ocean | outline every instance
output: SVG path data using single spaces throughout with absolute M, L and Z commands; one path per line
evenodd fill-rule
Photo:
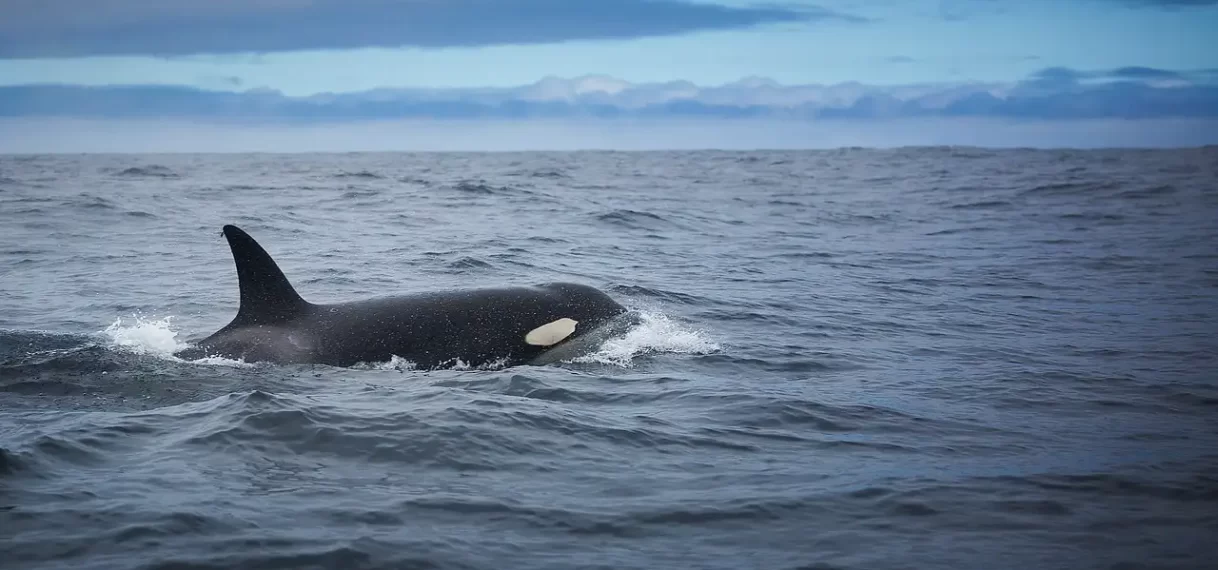
M 4 569 L 369 568 L 512 569 L 1059 569 L 1212 568 L 1218 534 L 1218 148 L 1147 150 L 999 150 L 939 147 L 771 152 L 670 152 L 12 155 L 0 157 L 0 555 Z M 547 366 L 420 369 L 399 358 L 347 368 L 178 359 L 171 353 L 227 323 L 237 311 L 237 281 L 221 226 L 232 223 L 263 244 L 306 300 L 328 302 L 445 289 L 573 281 L 599 287 L 642 316 L 641 323 L 579 358 Z

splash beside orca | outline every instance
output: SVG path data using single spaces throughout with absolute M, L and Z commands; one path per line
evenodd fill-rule
M 624 307 L 604 293 L 588 285 L 561 282 L 527 286 L 432 292 L 330 304 L 316 304 L 303 300 L 268 253 L 247 233 L 231 224 L 222 227 L 235 261 L 241 301 L 235 318 L 221 329 L 175 355 L 187 359 L 215 356 L 250 362 L 305 363 L 339 366 L 390 361 L 395 355 L 425 370 L 460 364 L 509 366 L 553 362 L 558 354 L 569 354 L 577 341 L 595 336 L 594 332 L 615 329 L 629 313 Z

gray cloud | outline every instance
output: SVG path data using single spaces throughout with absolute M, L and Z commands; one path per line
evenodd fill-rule
M 1182 7 L 1201 6 L 1218 5 L 1218 0 L 1117 0 L 1130 4 L 1160 7 Z
M 835 85 L 785 85 L 763 78 L 750 78 L 723 85 L 702 87 L 683 81 L 637 85 L 609 77 L 547 78 L 533 84 L 514 88 L 460 89 L 380 89 L 363 92 L 290 97 L 263 88 L 240 92 L 168 86 L 124 86 L 94 87 L 41 85 L 0 87 L 0 116 L 17 117 L 42 116 L 125 118 L 171 117 L 299 123 L 400 119 L 563 119 L 635 117 L 649 119 L 682 118 L 859 119 L 937 117 L 997 117 L 1013 119 L 1136 119 L 1173 117 L 1218 118 L 1218 86 L 1204 73 L 1126 67 L 1113 70 L 1082 71 L 1065 68 L 1046 68 L 1023 81 L 1011 83 L 873 86 L 850 83 Z
M 680 0 L 69 0 L 0 0 L 0 58 L 74 57 L 96 55 L 180 55 L 378 47 L 444 47 L 547 43 L 586 39 L 622 39 L 743 28 L 765 24 L 835 20 L 862 23 L 862 18 L 811 6 L 788 7 L 775 5 L 735 7 Z
M 1137 66 L 1129 66 L 1116 69 L 1109 72 L 1109 77 L 1138 80 L 1161 79 L 1183 79 L 1185 76 L 1179 72 L 1154 68 Z
M 1021 3 L 1010 0 L 940 0 L 937 6 L 939 18 L 950 21 L 961 21 L 966 20 L 980 12 L 989 13 L 1007 13 L 1011 7 Z M 1060 2 L 1072 1 L 1077 2 L 1083 2 L 1110 7 L 1122 7 L 1140 9 L 1172 10 L 1213 6 L 1218 6 L 1218 0 L 1056 0 Z
M 1203 83 L 1210 83 L 1205 70 L 1199 72 L 1185 73 L 1177 71 L 1140 66 L 1127 66 L 1114 69 L 1094 71 L 1084 71 L 1062 67 L 1052 67 L 1043 69 L 1032 74 L 1025 83 L 1046 86 L 1061 86 L 1077 84 L 1081 82 L 1097 80 L 1102 81 L 1112 80 L 1133 81 L 1173 80 L 1192 81 Z

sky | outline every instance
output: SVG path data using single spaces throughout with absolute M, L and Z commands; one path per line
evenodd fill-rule
M 1218 0 L 494 0 L 0 0 L 0 150 L 22 148 L 4 135 L 42 120 L 63 129 L 75 119 L 138 122 L 146 137 L 148 121 L 302 124 L 384 121 L 481 121 L 635 121 L 661 128 L 675 122 L 753 121 L 756 125 L 795 120 L 824 129 L 872 129 L 877 121 L 912 121 L 940 133 L 961 132 L 962 122 L 1056 123 L 1064 134 L 1091 132 L 1099 145 L 1108 127 L 1130 133 L 1130 120 L 1145 128 L 1147 144 L 1172 144 L 1160 132 L 1169 122 L 1183 145 L 1218 142 L 1206 137 L 1218 114 Z

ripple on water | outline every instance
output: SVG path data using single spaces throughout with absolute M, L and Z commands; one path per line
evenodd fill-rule
M 0 213 L 9 242 L 0 249 L 0 517 L 6 559 L 19 567 L 211 568 L 564 568 L 593 563 L 612 568 L 952 568 L 1203 567 L 1215 522 L 1212 379 L 1215 281 L 1212 263 L 1214 149 L 1131 151 L 940 149 L 754 152 L 268 155 L 0 156 Z M 291 279 L 318 301 L 470 285 L 571 280 L 594 284 L 641 313 L 640 322 L 584 358 L 549 366 L 418 371 L 402 360 L 345 368 L 177 361 L 173 350 L 232 319 L 237 283 L 221 223 L 256 226 L 281 237 L 266 244 Z

